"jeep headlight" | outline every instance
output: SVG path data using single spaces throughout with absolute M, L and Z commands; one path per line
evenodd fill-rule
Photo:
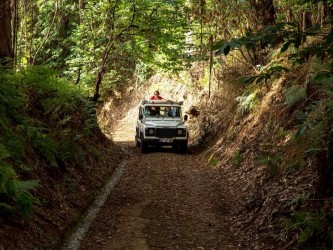
M 145 131 L 146 136 L 153 136 L 155 133 L 155 129 L 153 128 L 146 128 Z
M 180 136 L 185 136 L 186 133 L 186 129 L 178 129 L 177 131 L 177 135 Z

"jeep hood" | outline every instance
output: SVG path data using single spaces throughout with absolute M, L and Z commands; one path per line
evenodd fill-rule
M 145 124 L 148 125 L 150 125 L 156 127 L 177 127 L 184 124 L 183 121 L 179 120 L 164 120 L 158 119 L 160 120 L 146 120 Z

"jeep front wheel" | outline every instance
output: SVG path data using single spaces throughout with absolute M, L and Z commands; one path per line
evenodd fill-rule
M 187 152 L 187 143 L 182 143 L 181 145 L 180 143 L 179 152 L 182 154 L 186 154 Z
M 177 153 L 186 154 L 187 152 L 187 143 L 178 143 L 180 144 L 175 144 L 172 146 L 173 150 Z
M 140 150 L 141 153 L 147 153 L 147 151 L 148 145 L 144 142 L 143 137 L 141 137 Z

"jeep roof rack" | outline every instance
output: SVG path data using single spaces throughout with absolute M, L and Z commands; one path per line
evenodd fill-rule
M 183 101 L 178 102 L 170 100 L 142 100 L 142 105 L 147 104 L 174 104 L 183 105 Z

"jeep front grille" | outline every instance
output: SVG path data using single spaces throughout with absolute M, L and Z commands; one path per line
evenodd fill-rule
M 168 138 L 177 137 L 177 129 L 171 128 L 166 128 L 168 129 L 162 128 L 156 128 L 156 136 L 159 137 Z

